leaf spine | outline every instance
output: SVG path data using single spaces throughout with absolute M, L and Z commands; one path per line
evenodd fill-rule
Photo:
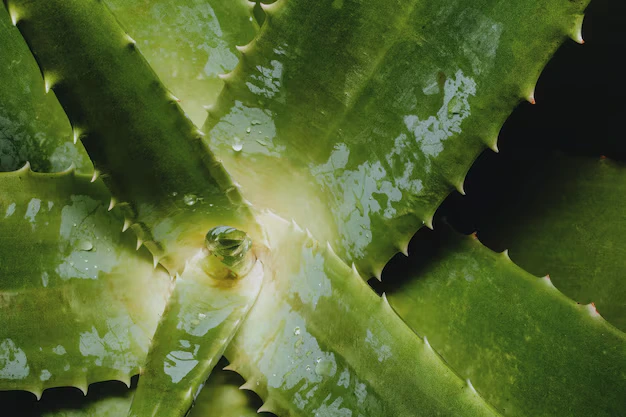
M 473 393 L 477 394 L 478 395 L 477 391 L 476 390 L 471 382 L 469 378 L 466 381 L 467 385 Z

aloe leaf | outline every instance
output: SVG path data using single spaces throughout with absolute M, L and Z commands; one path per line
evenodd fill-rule
M 18 30 L 13 26 L 10 16 L 4 8 L 0 8 L 0 78 L 2 82 L 0 86 L 0 171 L 12 171 L 21 167 L 28 161 L 33 169 L 40 172 L 61 171 L 67 169 L 73 162 L 79 171 L 92 172 L 91 164 L 82 145 L 73 146 L 71 136 L 71 128 L 65 115 L 54 94 L 46 94 L 40 72 L 34 59 Z
M 250 238 L 231 228 L 218 228 L 207 235 L 207 251 L 201 251 L 192 259 L 188 261 L 181 276 L 176 279 L 176 286 L 155 334 L 129 415 L 133 417 L 151 417 L 155 415 L 185 416 L 213 368 L 257 297 L 263 278 L 263 265 L 249 248 Z
M 180 100 L 180 105 L 196 125 L 201 126 L 206 118 L 205 106 L 213 103 L 223 86 L 223 81 L 217 76 L 233 70 L 240 58 L 236 46 L 247 44 L 254 36 L 258 28 L 255 20 L 251 19 L 253 3 L 242 0 L 221 1 L 209 0 L 196 1 L 186 0 L 173 2 L 165 0 L 153 0 L 148 2 L 140 0 L 107 0 L 106 3 L 126 29 L 159 77 Z
M 0 300 L 0 390 L 18 389 L 32 391 L 38 398 L 46 387 L 73 386 L 87 392 L 88 383 L 116 379 L 129 383 L 130 376 L 136 374 L 145 359 L 150 341 L 169 292 L 170 278 L 163 269 L 154 269 L 150 255 L 145 249 L 136 250 L 134 236 L 122 233 L 123 220 L 119 213 L 107 211 L 109 194 L 101 180 L 91 184 L 89 177 L 76 175 L 72 171 L 56 174 L 36 174 L 27 167 L 19 171 L 0 175 Z
M 581 13 L 588 1 L 544 1 L 524 0 L 506 3 L 495 0 L 436 1 L 280 0 L 264 7 L 267 17 L 259 36 L 245 48 L 239 66 L 226 77 L 226 87 L 205 126 L 210 144 L 249 200 L 257 207 L 266 207 L 309 228 L 320 241 L 329 240 L 343 260 L 356 263 L 361 273 L 379 275 L 385 262 L 398 250 L 404 250 L 411 236 L 423 224 L 430 225 L 434 210 L 454 187 L 462 191 L 463 177 L 474 159 L 487 146 L 496 149 L 496 140 L 502 123 L 522 98 L 532 101 L 535 82 L 547 60 L 566 36 L 580 40 Z
M 201 134 L 184 115 L 175 98 L 164 87 L 136 48 L 135 41 L 126 34 L 103 3 L 96 0 L 58 0 L 39 2 L 20 0 L 6 0 L 6 6 L 39 63 L 47 87 L 56 93 L 72 124 L 75 138 L 81 139 L 97 170 L 101 172 L 116 201 L 128 204 L 129 223 L 135 223 L 140 238 L 172 274 L 181 270 L 185 260 L 201 245 L 204 233 L 213 226 L 224 224 L 245 229 L 251 227 L 249 213 L 225 171 L 199 139 Z
M 247 381 L 244 387 L 258 393 L 265 402 L 260 411 L 270 411 L 282 416 L 341 415 L 401 416 L 466 415 L 497 415 L 468 385 L 448 368 L 438 356 L 397 317 L 385 300 L 378 297 L 364 281 L 326 246 L 321 245 L 296 227 L 268 214 L 262 219 L 269 233 L 270 252 L 264 260 L 264 266 L 274 272 L 267 272 L 262 290 L 250 313 L 225 352 L 231 363 L 228 368 L 240 373 Z
M 547 278 L 536 278 L 518 267 L 503 253 L 492 252 L 473 237 L 460 236 L 447 230 L 424 242 L 422 253 L 424 258 L 402 283 L 388 295 L 391 306 L 418 333 L 463 377 L 469 379 L 479 393 L 506 416 L 611 416 L 624 415 L 626 411 L 623 395 L 626 389 L 626 336 L 603 319 L 591 305 L 579 305 L 558 291 Z
M 136 389 L 128 389 L 118 384 L 108 382 L 91 386 L 88 396 L 74 395 L 66 390 L 47 391 L 41 400 L 36 402 L 31 398 L 16 398 L 13 392 L 0 393 L 0 400 L 8 413 L 6 417 L 22 417 L 26 415 L 36 417 L 126 417 Z M 259 417 L 256 411 L 258 407 L 256 399 L 252 398 L 252 394 L 239 389 L 241 377 L 232 372 L 222 371 L 225 361 L 221 361 L 211 374 L 196 400 L 194 408 L 190 412 L 189 417 L 215 417 L 222 416 L 245 417 Z M 15 416 L 8 410 L 20 410 Z M 27 409 L 32 409 L 31 413 L 24 413 Z M 8 397 L 13 394 L 14 398 Z
M 555 286 L 569 297 L 583 304 L 593 303 L 605 319 L 622 330 L 626 330 L 626 287 L 623 272 L 626 268 L 626 247 L 623 236 L 626 232 L 626 219 L 620 197 L 626 192 L 626 166 L 607 159 L 555 156 L 536 160 L 530 170 L 526 161 L 515 164 L 516 168 L 512 170 L 509 185 L 515 192 L 514 198 L 504 199 L 502 204 L 493 205 L 506 216 L 495 216 L 485 213 L 488 218 L 478 222 L 481 239 L 489 246 L 508 248 L 511 258 L 523 268 L 536 275 L 549 275 Z

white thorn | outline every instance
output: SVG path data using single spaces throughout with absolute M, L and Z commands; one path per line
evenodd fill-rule
M 506 249 L 502 252 L 502 254 L 507 260 L 511 261 L 511 259 L 509 255 L 509 251 L 510 250 Z
M 432 347 L 429 342 L 426 336 L 425 335 L 423 339 L 425 344 L 428 348 L 432 349 Z
M 38 391 L 36 391 L 32 390 L 31 393 L 35 395 L 37 401 L 41 401 L 40 400 L 42 396 L 42 390 Z
M 352 266 L 351 267 L 353 272 L 355 276 L 361 278 L 360 273 L 358 271 L 356 266 L 354 262 L 352 262 Z
M 16 12 L 12 10 L 10 13 L 10 15 L 13 26 L 17 26 L 18 20 L 19 22 L 19 17 Z
M 137 240 L 136 250 L 139 250 L 143 243 L 143 242 L 139 237 Z
M 407 242 L 407 243 L 403 245 L 399 248 L 402 254 L 407 257 L 409 256 L 408 250 L 409 244 L 409 242 Z
M 600 313 L 598 312 L 594 303 L 592 302 L 586 305 L 586 306 L 591 316 L 596 317 L 601 317 Z
M 544 282 L 549 286 L 553 288 L 556 288 L 552 282 L 548 273 L 547 275 L 541 278 L 543 282 Z
M 153 266 L 156 270 L 157 264 L 158 266 L 159 261 L 158 257 L 153 255 Z
M 130 227 L 132 223 L 130 219 L 125 219 L 124 222 L 122 229 L 122 232 L 125 232 Z
M 245 53 L 246 46 L 244 45 L 245 46 L 236 45 L 235 47 L 238 51 L 242 53 L 242 54 Z
M 391 309 L 391 307 L 389 303 L 388 299 L 386 295 L 386 293 L 383 293 L 381 297 L 383 301 L 383 302 L 387 307 Z
M 22 167 L 17 171 L 25 172 L 29 172 L 31 170 L 31 166 L 29 162 L 30 161 L 26 161 L 23 167 Z
M 227 74 L 219 73 L 218 76 L 221 80 L 226 81 L 229 77 L 229 75 Z
M 125 36 L 126 38 L 129 42 L 131 44 L 135 45 L 136 43 L 136 42 L 130 35 L 126 34 Z
M 110 203 L 108 207 L 108 211 L 110 211 L 116 206 L 117 202 L 115 199 L 116 198 L 111 198 Z
M 45 94 L 49 93 L 50 89 L 50 86 L 48 81 L 46 80 L 44 80 Z
M 583 45 L 585 42 L 582 35 L 582 25 L 579 25 L 576 31 L 576 32 L 572 38 L 576 43 Z
M 499 153 L 499 149 L 498 147 L 497 140 L 490 146 L 489 147 L 493 152 L 498 153 Z
M 303 230 L 301 228 L 293 218 L 291 221 L 292 225 L 296 231 L 297 230 L 299 232 L 303 232 Z
M 180 102 L 180 99 L 173 95 L 174 94 L 169 93 L 170 98 L 175 101 L 178 102 Z
M 527 101 L 531 104 L 536 104 L 535 95 L 535 90 L 533 89 L 530 93 L 527 98 Z
M 477 394 L 477 392 L 470 380 L 471 379 L 467 379 L 466 381 L 469 388 L 476 394 Z
M 461 195 L 465 196 L 466 194 L 464 188 L 464 183 L 462 180 L 460 183 L 456 184 L 455 188 Z
M 326 244 L 326 246 L 328 250 L 329 251 L 334 254 L 335 254 L 335 253 L 329 241 L 327 241 Z
M 94 170 L 92 177 L 90 181 L 91 182 L 93 183 L 94 182 L 99 178 L 100 174 L 101 173 L 97 170 Z

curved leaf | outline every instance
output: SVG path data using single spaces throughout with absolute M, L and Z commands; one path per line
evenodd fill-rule
M 16 396 L 14 392 L 0 392 L 0 400 L 5 408 L 3 416 L 12 417 L 126 417 L 136 389 L 128 389 L 120 384 L 108 382 L 94 385 L 90 389 L 89 394 L 85 396 L 76 392 L 71 392 L 67 389 L 46 391 L 42 399 L 36 402 L 31 396 L 27 398 Z M 194 408 L 190 412 L 189 417 L 220 417 L 224 416 L 241 417 L 260 417 L 255 411 L 258 407 L 256 399 L 250 394 L 238 389 L 242 382 L 239 376 L 231 372 L 220 370 L 226 363 L 222 360 L 211 374 L 196 400 Z
M 232 338 L 236 330 L 254 303 L 259 292 L 263 278 L 263 266 L 258 260 L 249 273 L 242 279 L 222 281 L 211 278 L 202 267 L 202 262 L 206 259 L 201 256 L 188 262 L 182 275 L 176 279 L 174 290 L 155 333 L 132 406 L 128 415 L 134 417 L 151 417 L 155 415 L 163 415 L 172 417 L 185 416 L 206 380 Z
M 356 265 L 364 275 L 379 274 L 385 262 L 398 250 L 404 250 L 414 232 L 423 224 L 430 225 L 434 210 L 454 187 L 462 191 L 463 177 L 474 159 L 487 146 L 494 148 L 501 125 L 520 99 L 532 100 L 534 85 L 548 58 L 567 35 L 579 40 L 583 9 L 587 1 L 482 0 L 428 1 L 324 0 L 313 2 L 302 0 L 280 0 L 264 8 L 268 17 L 257 39 L 245 48 L 238 68 L 226 78 L 226 86 L 205 127 L 212 147 L 253 205 L 268 208 L 309 228 L 320 241 L 329 240 L 341 258 Z
M 626 245 L 623 238 L 626 233 L 626 215 L 621 197 L 626 193 L 626 169 L 623 165 L 606 159 L 552 156 L 544 159 L 536 158 L 531 170 L 526 161 L 517 164 L 509 163 L 516 167 L 508 172 L 509 186 L 516 191 L 514 196 L 498 190 L 500 202 L 494 206 L 503 216 L 486 215 L 478 223 L 481 238 L 488 246 L 509 249 L 510 257 L 523 268 L 536 275 L 549 274 L 554 285 L 567 296 L 583 304 L 593 303 L 605 319 L 622 330 L 626 330 L 626 287 L 623 272 L 626 268 Z
M 31 391 L 39 397 L 44 388 L 63 386 L 75 386 L 86 392 L 88 383 L 116 379 L 129 383 L 130 376 L 136 374 L 145 359 L 149 344 L 169 293 L 170 279 L 165 271 L 153 268 L 152 261 L 146 250 L 136 251 L 134 236 L 121 233 L 123 221 L 117 213 L 107 211 L 109 194 L 101 182 L 91 183 L 88 177 L 75 175 L 71 172 L 59 174 L 36 174 L 26 168 L 19 171 L 0 175 L 0 360 L 0 389 L 18 389 Z
M 104 179 L 117 201 L 130 204 L 127 211 L 141 238 L 160 261 L 172 273 L 180 271 L 186 259 L 201 246 L 204 235 L 211 227 L 224 224 L 245 229 L 255 228 L 247 209 L 225 171 L 199 139 L 201 134 L 183 114 L 175 99 L 168 93 L 135 47 L 135 43 L 119 26 L 117 22 L 100 0 L 55 0 L 40 2 L 21 0 L 7 0 L 6 6 L 39 62 L 47 86 L 55 92 L 69 117 L 76 137 L 81 139 L 94 163 L 96 169 L 106 174 Z
M 623 416 L 626 412 L 623 394 L 626 390 L 626 336 L 603 320 L 591 305 L 578 305 L 559 292 L 547 278 L 536 278 L 514 265 L 505 254 L 497 254 L 481 245 L 477 240 L 447 231 L 422 242 L 419 254 L 425 258 L 388 296 L 391 305 L 408 324 L 428 340 L 434 349 L 464 378 L 468 378 L 480 394 L 506 416 Z
M 141 0 L 106 0 L 107 4 L 135 41 L 149 63 L 163 82 L 180 100 L 180 105 L 196 125 L 201 126 L 206 118 L 205 106 L 213 103 L 223 86 L 223 81 L 217 76 L 233 70 L 239 60 L 239 54 L 235 46 L 248 44 L 258 29 L 255 20 L 251 19 L 253 3 L 242 0 L 219 1 L 209 0 L 196 1 L 185 0 L 173 2 L 165 0 L 153 0 L 148 2 Z
M 264 260 L 264 266 L 274 273 L 267 272 L 263 288 L 252 310 L 226 351 L 226 357 L 232 362 L 228 367 L 246 377 L 244 388 L 254 390 L 266 401 L 261 411 L 270 411 L 283 416 L 339 415 L 344 416 L 428 416 L 439 415 L 492 416 L 497 414 L 396 316 L 385 300 L 377 297 L 355 271 L 350 269 L 328 248 L 319 244 L 299 229 L 269 215 L 262 220 L 268 229 L 271 253 Z
M 79 171 L 92 172 L 93 168 L 81 144 L 76 145 L 72 144 L 70 125 L 54 94 L 46 94 L 40 72 L 25 42 L 11 22 L 11 18 L 4 8 L 0 7 L 0 90 L 0 171 L 14 171 L 29 161 L 33 169 L 40 172 L 61 171 L 67 169 L 73 162 Z

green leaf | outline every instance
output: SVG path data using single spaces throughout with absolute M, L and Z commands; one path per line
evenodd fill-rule
M 296 227 L 269 215 L 262 220 L 268 231 L 271 251 L 263 264 L 274 273 L 266 272 L 264 285 L 252 310 L 226 351 L 226 356 L 231 362 L 229 368 L 241 374 L 247 381 L 244 387 L 255 391 L 266 401 L 261 411 L 270 411 L 283 416 L 340 415 L 401 416 L 466 415 L 497 415 L 429 348 L 395 314 L 384 299 L 377 296 L 355 271 L 350 269 L 328 248 L 319 244 Z
M 545 63 L 567 35 L 580 40 L 581 13 L 588 1 L 480 0 L 433 1 L 303 0 L 278 1 L 264 7 L 268 17 L 257 39 L 245 48 L 239 65 L 226 79 L 226 87 L 205 126 L 210 144 L 249 200 L 257 207 L 267 208 L 310 229 L 320 241 L 329 241 L 343 260 L 356 263 L 363 275 L 379 275 L 385 262 L 398 250 L 404 250 L 414 232 L 423 224 L 430 225 L 434 210 L 454 187 L 462 191 L 463 178 L 471 163 L 486 146 L 494 148 L 501 125 L 521 99 L 532 100 L 534 86 Z
M 219 1 L 211 0 L 179 0 L 175 2 L 164 0 L 153 0 L 148 2 L 141 0 L 105 0 L 107 4 L 135 41 L 151 66 L 160 78 L 180 100 L 180 105 L 196 125 L 201 126 L 206 118 L 206 110 L 202 107 L 212 104 L 223 87 L 223 81 L 217 76 L 233 70 L 240 58 L 235 46 L 247 44 L 254 36 L 258 27 L 255 20 L 251 19 L 253 3 L 242 0 Z
M 263 266 L 250 251 L 244 248 L 243 260 L 248 257 L 251 263 L 241 270 L 242 276 L 235 278 L 230 276 L 223 278 L 222 272 L 234 273 L 235 269 L 225 268 L 214 254 L 201 251 L 192 259 L 188 260 L 181 276 L 176 279 L 175 288 L 155 334 L 129 415 L 133 417 L 151 417 L 155 415 L 175 416 L 185 416 L 210 373 L 257 298 L 263 279 Z
M 388 296 L 391 306 L 418 333 L 426 338 L 435 350 L 464 378 L 468 378 L 479 393 L 506 416 L 623 416 L 626 412 L 623 394 L 626 390 L 626 336 L 603 320 L 591 305 L 578 305 L 559 292 L 547 278 L 534 277 L 513 264 L 505 253 L 498 254 L 482 246 L 477 239 L 446 231 L 423 241 L 419 249 L 422 260 Z
M 184 115 L 175 98 L 166 90 L 138 51 L 134 42 L 121 28 L 102 2 L 95 0 L 54 0 L 43 2 L 8 0 L 6 5 L 38 61 L 46 83 L 56 94 L 68 115 L 76 137 L 80 138 L 116 200 L 128 204 L 128 213 L 142 240 L 171 273 L 180 272 L 187 257 L 201 246 L 204 235 L 210 227 L 225 224 L 246 230 L 255 227 L 247 209 L 225 171 L 199 139 L 201 134 Z
M 26 167 L 18 172 L 0 174 L 0 351 L 0 389 L 18 389 L 32 391 L 38 398 L 46 387 L 73 386 L 87 392 L 88 383 L 116 379 L 128 383 L 131 376 L 137 373 L 144 360 L 169 291 L 170 279 L 163 269 L 153 269 L 151 257 L 145 249 L 136 251 L 134 236 L 122 233 L 123 220 L 118 213 L 107 211 L 109 195 L 101 181 L 91 183 L 88 177 L 76 175 L 72 172 L 56 174 L 36 174 Z
M 0 392 L 0 400 L 8 413 L 8 417 L 126 417 L 135 392 L 134 388 L 130 390 L 118 384 L 108 382 L 91 386 L 87 396 L 66 390 L 47 391 L 41 400 L 36 402 L 33 398 L 19 398 L 15 392 Z M 260 417 L 256 412 L 258 399 L 254 398 L 252 394 L 238 388 L 242 383 L 241 377 L 231 372 L 220 370 L 225 365 L 225 361 L 220 361 L 215 369 L 211 374 L 196 400 L 194 408 L 190 412 L 189 417 L 220 417 L 224 416 L 243 417 Z M 11 414 L 11 410 L 20 411 L 16 414 Z M 31 413 L 26 412 L 31 409 Z
M 504 216 L 487 215 L 479 223 L 480 237 L 488 246 L 508 247 L 511 258 L 523 268 L 536 275 L 549 275 L 555 286 L 569 297 L 584 304 L 593 302 L 604 318 L 622 330 L 626 330 L 626 287 L 623 272 L 626 268 L 626 246 L 623 241 L 626 230 L 626 215 L 621 197 L 626 194 L 626 168 L 621 164 L 605 159 L 556 156 L 537 159 L 530 170 L 526 161 L 518 163 L 509 186 L 515 190 L 515 196 L 493 206 Z
M 65 115 L 54 94 L 46 94 L 40 72 L 25 42 L 11 22 L 11 18 L 4 8 L 0 6 L 0 81 L 0 155 L 0 171 L 12 171 L 21 167 L 28 161 L 34 170 L 46 172 L 66 170 L 73 162 L 79 171 L 92 172 L 93 168 L 82 145 L 72 145 L 71 128 Z

